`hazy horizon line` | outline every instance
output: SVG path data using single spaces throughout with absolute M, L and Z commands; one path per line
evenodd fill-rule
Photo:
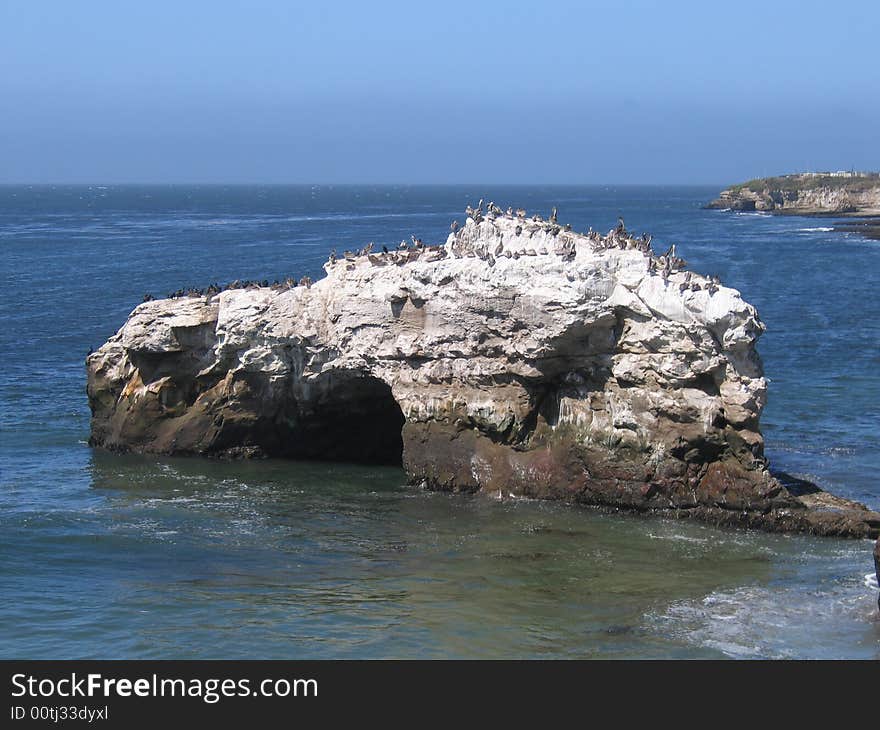
M 237 186 L 296 187 L 487 187 L 600 187 L 606 186 L 679 187 L 710 187 L 730 185 L 736 183 L 706 182 L 559 182 L 359 182 L 324 182 L 208 181 L 147 181 L 118 182 L 110 181 L 52 181 L 44 182 L 22 181 L 0 181 L 0 187 L 105 187 L 172 186 L 231 187 Z

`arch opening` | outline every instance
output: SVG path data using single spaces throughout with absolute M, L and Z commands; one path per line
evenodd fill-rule
M 285 448 L 286 456 L 293 458 L 402 466 L 404 416 L 392 393 L 390 386 L 381 380 L 370 376 L 349 375 L 337 376 L 320 388 L 320 394 L 296 415 L 296 425 Z

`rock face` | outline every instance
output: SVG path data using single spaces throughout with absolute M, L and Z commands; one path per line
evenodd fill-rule
M 875 216 L 880 215 L 880 175 L 873 173 L 852 174 L 846 173 L 806 173 L 758 179 L 728 188 L 721 192 L 719 198 L 709 203 L 706 208 L 727 209 L 738 211 L 760 211 L 801 215 L 854 215 Z
M 880 585 L 880 537 L 875 543 L 874 550 L 875 575 L 877 580 L 878 585 Z M 878 596 L 878 610 L 880 610 L 880 596 Z
M 327 276 L 311 286 L 255 286 L 142 303 L 118 332 L 87 360 L 93 445 L 123 451 L 230 456 L 270 456 L 401 463 L 412 482 L 434 489 L 553 499 L 698 517 L 719 523 L 862 537 L 880 534 L 880 514 L 797 481 L 782 483 L 768 472 L 758 423 L 767 390 L 755 344 L 764 328 L 754 308 L 734 290 L 683 269 L 673 249 L 658 257 L 651 252 L 649 237 L 633 238 L 621 226 L 607 235 L 575 233 L 556 224 L 491 207 L 485 215 L 480 207 L 439 247 L 417 247 L 385 253 L 348 254 L 325 265 Z

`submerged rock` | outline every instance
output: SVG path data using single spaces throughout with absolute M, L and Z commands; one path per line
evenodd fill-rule
M 880 514 L 820 491 L 783 484 L 769 473 L 758 423 L 767 390 L 755 344 L 764 327 L 753 307 L 719 281 L 684 271 L 673 247 L 661 257 L 652 254 L 649 237 L 634 238 L 620 225 L 607 235 L 579 234 L 548 221 L 481 206 L 438 247 L 417 246 L 384 253 L 334 255 L 324 267 L 328 276 L 307 286 L 252 286 L 196 296 L 146 301 L 137 307 L 117 334 L 87 359 L 92 445 L 122 451 L 229 456 L 267 456 L 401 463 L 412 482 L 433 489 L 552 499 L 697 517 L 717 523 L 860 537 L 880 534 Z

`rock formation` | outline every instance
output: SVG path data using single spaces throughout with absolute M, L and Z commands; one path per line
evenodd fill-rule
M 877 581 L 877 585 L 880 586 L 880 539 L 879 537 L 875 543 L 873 554 L 874 558 L 875 570 L 875 576 Z M 880 610 L 880 596 L 878 596 L 878 610 Z
M 762 211 L 798 215 L 847 215 L 880 216 L 880 173 L 803 173 L 754 180 L 725 189 L 717 199 L 708 204 L 706 208 L 725 209 L 737 211 Z
M 650 236 L 632 237 L 621 222 L 608 235 L 575 233 L 569 227 L 490 204 L 484 212 L 482 202 L 441 246 L 427 247 L 419 240 L 379 254 L 367 249 L 327 261 L 325 277 L 309 285 L 253 285 L 140 303 L 117 334 L 87 359 L 93 445 L 123 451 L 227 456 L 269 456 L 401 463 L 412 482 L 433 489 L 552 499 L 701 518 L 717 523 L 860 537 L 880 535 L 880 515 L 797 480 L 780 481 L 769 473 L 758 423 L 767 390 L 755 344 L 764 328 L 754 308 L 717 280 L 686 271 L 673 246 L 661 257 L 652 253 Z

